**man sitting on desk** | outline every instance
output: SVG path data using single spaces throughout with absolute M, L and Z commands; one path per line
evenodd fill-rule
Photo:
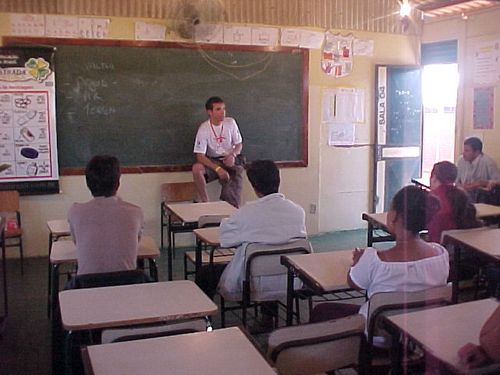
M 225 269 L 220 279 L 218 290 L 221 295 L 234 300 L 240 300 L 242 291 L 242 281 L 244 277 L 245 251 L 244 245 L 248 243 L 279 244 L 288 242 L 295 239 L 306 238 L 305 215 L 303 208 L 289 200 L 285 199 L 283 194 L 278 193 L 280 182 L 280 173 L 275 163 L 270 160 L 259 160 L 252 163 L 247 169 L 247 176 L 258 198 L 257 200 L 248 203 L 231 216 L 221 222 L 220 231 L 220 243 L 222 247 L 239 247 L 232 260 Z M 260 330 L 272 327 L 272 317 L 277 311 L 277 305 L 273 302 L 263 304 L 261 325 Z M 271 293 L 274 291 L 272 283 L 262 280 L 260 286 Z
M 144 223 L 144 216 L 141 208 L 120 199 L 116 194 L 120 184 L 120 164 L 116 157 L 104 155 L 92 157 L 86 167 L 86 183 L 94 198 L 87 203 L 74 203 L 68 213 L 71 234 L 77 250 L 78 275 L 130 270 L 136 269 L 138 246 Z
M 469 137 L 464 142 L 462 157 L 459 159 L 457 164 L 458 174 L 456 183 L 468 192 L 473 202 L 477 202 L 478 189 L 482 188 L 486 188 L 490 180 L 500 180 L 500 172 L 494 160 L 482 152 L 483 145 L 480 139 L 476 137 Z
M 235 120 L 229 117 L 225 117 L 225 105 L 222 99 L 218 97 L 212 97 L 207 100 L 205 106 L 209 119 L 201 124 L 197 133 L 194 148 L 197 161 L 192 168 L 193 177 L 201 202 L 208 202 L 206 183 L 218 179 L 222 186 L 220 198 L 238 208 L 240 204 L 240 198 L 242 187 L 242 177 L 243 169 L 239 158 L 242 148 L 242 138 Z

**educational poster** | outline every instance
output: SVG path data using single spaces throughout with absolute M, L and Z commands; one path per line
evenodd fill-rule
M 58 174 L 56 136 L 55 95 L 55 84 L 53 60 L 54 51 L 50 48 L 12 48 L 0 48 L 0 182 L 14 182 L 44 180 L 58 180 Z
M 493 129 L 494 123 L 494 87 L 489 87 L 487 88 L 475 88 L 474 91 L 473 114 L 473 129 Z

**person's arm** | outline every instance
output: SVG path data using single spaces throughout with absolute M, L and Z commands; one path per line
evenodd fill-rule
M 242 226 L 239 221 L 238 218 L 234 215 L 230 217 L 223 219 L 220 226 L 219 233 L 220 243 L 221 247 L 237 247 L 243 243 L 242 230 L 243 232 Z
M 67 215 L 67 219 L 69 224 L 71 237 L 74 243 L 76 244 L 76 234 L 74 230 L 73 222 L 74 208 L 74 204 L 69 210 Z
M 486 180 L 478 180 L 480 181 L 475 181 L 470 183 L 458 185 L 461 186 L 464 190 L 468 191 L 472 191 L 481 188 L 487 188 L 488 185 L 488 181 Z
M 223 180 L 227 180 L 231 179 L 227 171 L 219 165 L 210 160 L 205 154 L 200 153 L 196 153 L 196 157 L 197 161 L 198 162 L 202 164 L 207 168 L 209 168 L 215 171 L 220 179 Z
M 240 144 L 233 145 L 232 149 L 225 155 L 224 160 L 224 165 L 231 167 L 235 165 L 235 161 L 237 156 L 241 153 L 242 147 L 242 143 L 238 143 Z
M 500 363 L 500 307 L 497 308 L 484 325 L 481 331 L 480 336 L 480 345 L 481 347 L 487 355 L 493 362 Z
M 498 307 L 482 327 L 480 335 L 480 346 L 468 343 L 459 349 L 458 354 L 461 362 L 471 369 L 479 367 L 492 361 L 500 364 L 500 307 Z
M 367 261 L 363 261 L 360 265 L 360 261 L 363 257 L 364 253 L 364 249 L 355 248 L 353 252 L 353 263 L 348 272 L 347 277 L 347 284 L 352 288 L 356 290 L 360 290 L 367 289 L 369 282 L 367 269 L 370 267 Z

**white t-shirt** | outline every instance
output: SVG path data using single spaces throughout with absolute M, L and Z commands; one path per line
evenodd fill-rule
M 353 282 L 361 288 L 366 289 L 369 298 L 374 294 L 380 292 L 406 291 L 410 292 L 423 290 L 435 287 L 446 285 L 449 272 L 449 258 L 447 250 L 437 243 L 431 243 L 430 245 L 438 249 L 441 253 L 435 256 L 415 261 L 403 262 L 389 262 L 383 261 L 378 257 L 377 250 L 370 247 L 366 249 L 356 265 L 351 268 L 349 274 Z M 367 301 L 360 309 L 359 313 L 367 317 L 368 303 Z
M 232 150 L 234 145 L 242 143 L 242 138 L 236 122 L 232 117 L 225 117 L 221 124 L 217 126 L 212 125 L 209 120 L 202 123 L 199 128 L 196 137 L 194 147 L 194 153 L 206 154 L 209 157 L 217 158 L 225 155 Z

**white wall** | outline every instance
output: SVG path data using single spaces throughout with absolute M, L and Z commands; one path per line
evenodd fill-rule
M 357 142 L 363 144 L 373 144 L 373 98 L 375 74 L 375 64 L 416 64 L 419 42 L 418 38 L 390 34 L 354 32 L 355 37 L 375 40 L 375 52 L 373 57 L 355 57 L 353 74 L 339 80 L 325 75 L 320 70 L 320 51 L 311 51 L 309 69 L 309 131 L 308 136 L 309 166 L 305 168 L 287 168 L 282 170 L 282 182 L 281 191 L 288 197 L 304 207 L 306 211 L 306 223 L 309 234 L 340 229 L 362 228 L 361 213 L 368 210 L 371 194 L 372 146 L 348 148 L 334 148 L 326 146 L 327 130 L 321 126 L 321 97 L 323 89 L 342 86 L 366 89 L 366 104 L 365 123 L 357 126 Z M 57 195 L 22 197 L 21 205 L 27 256 L 47 255 L 48 237 L 47 220 L 64 218 L 72 202 L 89 200 L 90 195 L 86 189 L 83 176 L 62 176 L 60 180 L 62 192 Z M 146 221 L 145 233 L 159 240 L 160 212 L 160 185 L 166 182 L 187 181 L 191 179 L 190 172 L 129 174 L 122 176 L 119 194 L 125 199 L 144 208 Z M 133 34 L 134 20 L 111 17 L 111 38 L 126 38 Z M 0 13 L 0 36 L 9 35 L 8 14 Z M 254 199 L 253 191 L 246 180 L 243 195 L 243 201 Z M 315 214 L 309 214 L 309 208 L 312 203 L 318 207 Z M 192 235 L 185 235 L 183 243 L 192 243 Z M 212 197 L 217 197 L 217 189 L 214 185 L 211 189 Z

